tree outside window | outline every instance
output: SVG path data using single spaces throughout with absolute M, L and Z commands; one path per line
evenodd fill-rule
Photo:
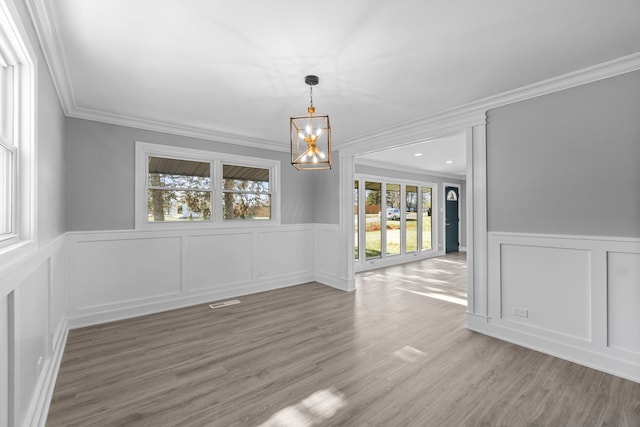
M 250 167 L 228 164 L 223 164 L 223 218 L 226 220 L 244 220 L 249 219 L 262 220 L 271 218 L 271 197 L 269 169 Z
M 149 160 L 148 183 L 148 222 L 211 220 L 211 164 L 207 162 L 202 162 L 150 156 Z

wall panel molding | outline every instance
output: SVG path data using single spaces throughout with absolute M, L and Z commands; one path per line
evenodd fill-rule
M 607 344 L 610 348 L 634 354 L 640 359 L 640 334 L 637 327 L 640 323 L 640 253 L 609 251 L 607 255 Z
M 69 328 L 75 328 L 137 316 L 314 281 L 344 289 L 337 277 L 337 242 L 331 240 L 338 227 L 312 224 L 298 224 L 262 227 L 202 230 L 74 232 L 67 234 L 67 259 L 69 299 Z M 320 250 L 331 255 L 318 261 L 317 255 Z M 323 271 L 317 274 L 319 266 Z
M 640 383 L 640 298 L 640 239 L 599 236 L 567 236 L 490 232 L 488 237 L 489 281 L 489 315 L 486 321 L 486 334 L 635 381 Z
M 468 122 L 469 118 L 492 108 L 558 91 L 636 70 L 640 68 L 640 53 L 629 55 L 509 91 L 475 101 L 447 110 L 376 130 L 342 142 L 336 148 L 340 149 L 358 146 L 376 148 L 381 144 L 388 144 L 388 140 L 411 142 L 423 140 L 424 128 L 443 128 L 442 123 L 448 124 L 457 131 L 461 130 L 460 122 Z M 267 141 L 242 135 L 242 130 L 233 133 L 182 125 L 177 123 L 160 122 L 139 117 L 125 116 L 83 107 L 77 104 L 68 75 L 66 54 L 59 33 L 58 24 L 51 0 L 28 0 L 27 4 L 59 97 L 64 110 L 67 116 L 168 133 L 206 139 L 258 148 L 267 148 L 278 151 L 286 151 L 286 147 L 276 141 Z
M 348 282 L 341 277 L 340 272 L 341 261 L 340 256 L 340 226 L 329 224 L 316 224 L 315 231 L 315 251 L 314 264 L 315 280 L 323 284 L 345 291 L 355 291 L 355 289 L 351 289 Z
M 0 425 L 6 420 L 5 416 L 10 412 L 12 425 L 23 425 L 44 426 L 54 386 L 67 337 L 65 247 L 65 236 L 61 235 L 52 241 L 38 248 L 16 254 L 15 258 L 0 267 L 0 313 L 0 333 L 3 349 L 7 351 L 11 362 L 8 367 L 5 359 L 0 364 L 0 368 L 8 370 L 5 375 L 0 375 L 0 393 L 1 403 Z

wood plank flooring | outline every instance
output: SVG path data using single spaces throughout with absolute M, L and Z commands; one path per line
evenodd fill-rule
M 640 384 L 465 330 L 466 267 L 464 253 L 358 274 L 356 293 L 346 293 L 314 283 L 237 298 L 243 303 L 213 310 L 203 305 L 71 331 L 51 404 L 47 426 L 479 426 L 640 426 Z

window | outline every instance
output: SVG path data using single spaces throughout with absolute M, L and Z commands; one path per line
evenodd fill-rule
M 35 86 L 34 69 L 31 52 L 18 35 L 23 33 L 17 28 L 4 3 L 0 1 L 0 247 L 31 239 L 33 219 L 33 196 L 31 188 L 33 167 L 34 135 L 34 90 Z
M 397 255 L 401 253 L 401 210 L 401 186 L 398 184 L 387 183 L 386 188 L 386 255 Z
M 262 220 L 267 220 L 271 218 L 270 170 L 266 168 L 259 168 L 228 164 L 223 164 L 223 195 L 222 208 L 224 220 L 243 220 L 247 219 Z
M 381 178 L 357 177 L 354 181 L 354 260 L 362 262 L 375 262 L 379 259 L 384 259 L 433 250 L 432 207 L 432 184 L 406 183 L 395 181 L 388 182 Z M 362 188 L 364 194 L 359 194 Z
M 407 185 L 405 188 L 406 201 L 405 206 L 406 210 L 405 237 L 406 235 L 405 246 L 405 252 L 408 253 L 417 251 L 418 243 L 418 214 L 417 210 L 418 204 L 418 186 L 412 185 Z
M 382 183 L 378 182 L 365 181 L 365 220 L 363 221 L 365 225 L 365 239 L 366 259 L 381 258 L 381 208 Z
M 14 90 L 13 79 L 13 66 L 10 66 L 0 53 L 0 172 L 0 239 L 4 240 L 11 237 L 15 232 L 15 214 L 14 210 L 15 190 L 14 186 L 17 156 L 13 136 L 13 114 L 15 109 L 15 105 L 13 99 Z
M 137 142 L 136 147 L 136 228 L 178 227 L 201 226 L 222 226 L 240 221 L 258 223 L 273 223 L 279 220 L 279 207 L 277 203 L 279 162 L 275 161 L 154 144 Z
M 359 181 L 354 179 L 354 191 L 353 196 L 354 212 L 354 255 L 356 262 L 359 258 L 359 216 L 358 212 L 359 208 Z
M 211 164 L 207 162 L 202 162 L 169 158 L 149 156 L 148 161 L 147 201 L 148 207 L 147 218 L 148 222 L 196 220 L 209 220 L 211 216 Z
M 422 240 L 421 249 L 423 251 L 432 249 L 432 187 L 421 187 L 422 193 L 422 211 L 421 209 L 422 217 L 422 231 L 421 236 Z

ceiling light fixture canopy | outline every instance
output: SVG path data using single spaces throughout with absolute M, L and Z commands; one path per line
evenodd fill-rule
M 307 75 L 305 78 L 305 83 L 310 86 L 310 104 L 307 110 L 307 114 L 290 117 L 291 164 L 298 170 L 310 170 L 331 169 L 331 128 L 328 115 L 316 115 L 313 103 L 313 87 L 319 83 L 319 78 L 314 75 Z

